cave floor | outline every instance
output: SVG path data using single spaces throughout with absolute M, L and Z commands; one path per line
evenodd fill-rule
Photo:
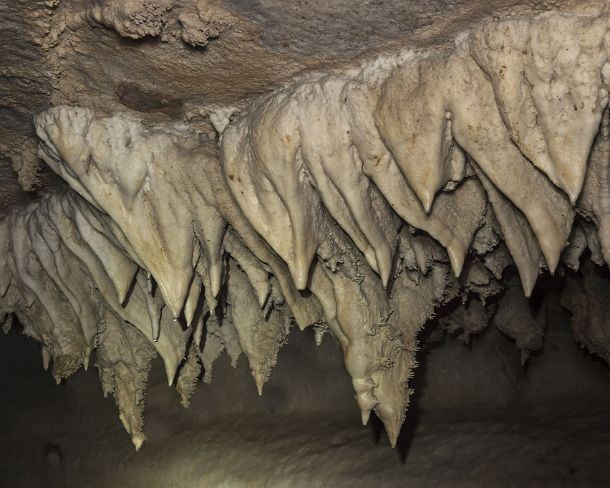
M 0 474 L 0 485 L 8 487 L 60 486 L 87 487 L 340 487 L 508 487 L 605 486 L 610 475 L 610 434 L 607 429 L 610 413 L 606 412 L 543 420 L 534 414 L 529 419 L 513 419 L 498 412 L 495 416 L 474 421 L 449 420 L 438 414 L 421 415 L 410 445 L 403 444 L 392 451 L 386 439 L 373 428 L 361 428 L 351 419 L 331 417 L 281 416 L 251 416 L 236 420 L 226 419 L 206 425 L 182 425 L 179 432 L 155 436 L 136 455 L 119 426 L 99 432 L 74 431 L 59 433 L 50 425 L 30 425 L 34 434 L 28 439 L 8 438 L 20 448 L 3 453 Z M 41 451 L 45 433 L 63 450 L 63 458 L 58 468 L 45 459 Z

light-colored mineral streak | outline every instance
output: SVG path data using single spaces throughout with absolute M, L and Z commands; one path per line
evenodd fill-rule
M 610 261 L 610 183 L 608 172 L 608 100 L 610 37 L 607 4 L 583 12 L 556 12 L 486 21 L 459 35 L 451 48 L 406 49 L 372 58 L 356 67 L 307 74 L 256 100 L 226 124 L 217 141 L 210 140 L 183 123 L 145 125 L 131 114 L 104 117 L 85 107 L 56 106 L 35 117 L 40 157 L 71 186 L 71 191 L 50 194 L 24 208 L 14 209 L 0 224 L 0 312 L 17 316 L 26 333 L 42 343 L 43 361 L 59 382 L 87 363 L 94 348 L 105 393 L 114 393 L 124 426 L 138 449 L 145 438 L 142 429 L 144 387 L 150 362 L 157 352 L 164 362 L 169 384 L 175 383 L 185 406 L 204 367 L 206 382 L 212 379 L 212 363 L 226 349 L 234 364 L 243 351 L 260 393 L 292 325 L 316 328 L 317 341 L 328 331 L 340 342 L 365 424 L 372 410 L 383 420 L 392 445 L 396 443 L 409 401 L 408 382 L 416 366 L 417 334 L 440 306 L 456 300 L 465 304 L 443 321 L 450 330 L 463 329 L 465 338 L 484 327 L 496 309 L 485 304 L 505 286 L 504 269 L 514 264 L 521 278 L 501 296 L 495 322 L 525 354 L 541 345 L 543 326 L 529 311 L 527 301 L 543 268 L 553 273 L 562 266 L 578 271 L 582 254 L 588 247 L 598 265 Z M 160 2 L 152 10 L 137 2 L 95 2 L 87 12 L 88 20 L 105 24 L 130 37 L 166 35 L 167 19 L 175 14 L 173 2 Z M 606 322 L 600 318 L 606 301 L 594 288 L 580 292 L 595 305 L 583 310 L 574 292 L 565 304 L 578 315 L 594 316 L 587 329 L 574 329 L 578 340 L 607 359 Z M 195 42 L 188 15 L 177 16 L 185 42 Z M 517 304 L 524 320 L 509 317 Z M 139 24 L 142 14 L 159 21 Z M 588 264 L 586 276 L 597 276 Z

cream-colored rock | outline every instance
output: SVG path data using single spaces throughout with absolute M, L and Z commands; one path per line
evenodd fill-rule
M 165 178 L 165 174 L 172 171 L 171 164 L 177 165 L 180 157 L 179 133 L 171 130 L 157 133 L 146 131 L 142 125 L 130 118 L 99 119 L 95 120 L 91 112 L 60 107 L 40 115 L 37 120 L 37 131 L 45 142 L 40 155 L 61 175 L 72 174 L 68 182 L 79 181 L 75 189 L 111 217 L 125 235 L 137 256 L 158 283 L 165 300 L 176 318 L 180 315 L 193 273 L 192 259 L 194 246 L 191 216 L 184 202 L 184 195 Z
M 501 231 L 504 242 L 519 272 L 523 289 L 526 296 L 530 296 L 537 280 L 542 260 L 542 256 L 538 244 L 531 228 L 523 214 L 510 203 L 506 198 L 491 182 L 483 172 L 478 170 L 480 180 L 487 193 L 491 205 Z
M 608 111 L 606 111 L 598 134 L 589 159 L 589 168 L 586 176 L 582 193 L 576 207 L 586 220 L 595 226 L 599 240 L 601 252 L 606 263 L 610 263 L 610 143 Z
M 217 37 L 234 23 L 234 15 L 223 9 L 216 2 L 204 0 L 192 2 L 181 2 L 174 0 L 158 0 L 153 2 L 145 0 L 90 0 L 85 11 L 85 18 L 92 23 L 97 23 L 116 30 L 121 36 L 133 39 L 139 39 L 145 37 L 159 37 L 166 42 L 178 37 L 190 46 L 203 47 L 212 39 Z
M 608 102 L 608 93 L 602 74 L 608 60 L 604 42 L 608 26 L 608 12 L 603 10 L 598 13 L 579 16 L 568 16 L 557 13 L 549 13 L 536 18 L 490 22 L 473 32 L 472 53 L 491 79 L 500 111 L 513 140 L 528 159 L 545 173 L 550 179 L 567 193 L 574 204 L 582 190 L 590 149 L 599 126 L 602 111 Z
M 265 314 L 260 309 L 252 287 L 249 282 L 246 274 L 233 262 L 229 265 L 227 282 L 228 294 L 228 303 L 231 309 L 231 316 L 241 348 L 248 359 L 259 394 L 262 395 L 264 383 L 268 380 L 272 367 L 276 364 L 279 348 L 285 343 L 290 323 L 289 316 L 274 308 Z
M 198 383 L 202 368 L 202 366 L 199 355 L 197 352 L 195 342 L 192 342 L 187 354 L 185 361 L 178 374 L 176 384 L 176 388 L 181 398 L 181 403 L 186 409 L 190 404 L 190 399 Z
M 140 449 L 146 437 L 142 429 L 144 421 L 143 412 L 146 383 L 152 360 L 156 355 L 153 347 L 136 329 L 125 323 L 113 313 L 107 310 L 101 318 L 100 337 L 99 346 L 97 350 L 97 365 L 103 389 L 104 395 L 112 394 L 119 409 L 119 418 L 131 438 L 136 450 Z

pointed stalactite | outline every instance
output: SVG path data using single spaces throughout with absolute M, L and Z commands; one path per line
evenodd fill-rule
M 378 110 L 378 118 L 384 122 L 380 125 L 381 136 L 413 191 L 417 196 L 427 214 L 430 213 L 436 194 L 449 183 L 460 168 L 455 168 L 460 159 L 453 154 L 462 152 L 454 143 L 451 131 L 451 114 L 448 110 L 447 94 L 443 85 L 445 78 L 443 63 L 434 58 L 413 58 L 391 75 L 384 85 L 384 96 Z
M 114 396 L 119 412 L 119 417 L 125 429 L 131 437 L 135 450 L 139 450 L 146 438 L 143 429 L 144 419 L 143 414 L 145 390 L 152 361 L 156 355 L 155 350 L 145 337 L 132 326 L 124 322 L 112 312 L 108 311 L 101 316 L 100 343 L 97 352 L 97 365 L 105 396 L 110 393 Z
M 193 272 L 191 260 L 194 237 L 190 213 L 181 193 L 164 177 L 181 156 L 171 136 L 163 132 L 148 131 L 137 121 L 129 118 L 109 119 L 95 119 L 90 110 L 69 114 L 67 107 L 56 107 L 36 118 L 38 133 L 45 143 L 41 155 L 62 177 L 67 171 L 77 176 L 79 183 L 74 189 L 86 188 L 82 196 L 91 198 L 99 208 L 108 214 L 119 227 L 148 271 L 154 276 L 173 315 L 177 318 L 181 313 Z M 69 149 L 61 142 L 62 138 L 70 139 Z M 161 168 L 156 167 L 162 162 L 165 166 Z
M 550 178 L 575 203 L 582 189 L 592 143 L 598 129 L 602 112 L 608 101 L 608 92 L 602 78 L 602 71 L 608 60 L 604 42 L 608 26 L 607 12 L 580 17 L 551 13 L 532 20 L 523 19 L 488 22 L 472 34 L 471 52 L 491 80 L 500 112 L 513 140 L 527 158 Z
M 181 398 L 181 403 L 186 409 L 190 404 L 190 400 L 198 383 L 202 368 L 201 362 L 196 350 L 196 346 L 193 341 L 188 351 L 186 358 L 179 371 L 176 383 L 176 388 Z
M 130 260 L 124 251 L 108 237 L 105 233 L 100 230 L 100 225 L 96 226 L 95 222 L 99 222 L 102 216 L 96 214 L 94 210 L 85 205 L 79 205 L 68 201 L 64 203 L 64 212 L 69 209 L 64 219 L 71 223 L 67 225 L 76 225 L 81 238 L 92 250 L 97 256 L 109 277 L 112 281 L 116 290 L 118 301 L 124 303 L 138 270 L 137 264 Z
M 512 142 L 495 103 L 491 85 L 485 75 L 474 61 L 466 55 L 456 55 L 448 63 L 448 76 L 451 81 L 450 109 L 454 117 L 453 134 L 459 144 L 463 147 L 489 179 L 526 217 L 535 234 L 550 271 L 554 273 L 561 252 L 567 241 L 573 220 L 573 211 L 568 199 L 550 183 L 548 179 L 536 171 Z
M 485 174 L 477 169 L 478 176 L 486 191 L 505 243 L 519 272 L 524 293 L 527 298 L 531 295 L 539 274 L 542 257 L 537 241 L 524 215 L 510 203 L 485 175 Z
M 232 261 L 229 268 L 228 291 L 228 300 L 231 311 L 231 316 L 242 350 L 248 359 L 253 376 L 260 396 L 273 366 L 277 360 L 279 349 L 286 341 L 289 323 L 286 316 L 279 310 L 273 309 L 265 316 L 258 306 L 254 292 L 244 272 L 238 267 L 236 262 Z

